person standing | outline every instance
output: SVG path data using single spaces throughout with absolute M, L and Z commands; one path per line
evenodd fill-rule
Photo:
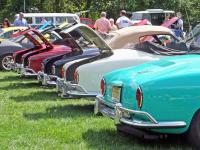
M 121 10 L 120 13 L 120 17 L 117 19 L 116 23 L 119 29 L 127 27 L 134 25 L 132 21 L 127 17 L 126 16 L 126 11 L 125 10 Z
M 2 26 L 4 27 L 2 28 L 6 28 L 11 26 L 11 25 L 8 19 L 6 18 L 5 18 Z
M 15 19 L 14 24 L 13 22 L 14 26 L 28 26 L 26 19 L 24 18 L 24 14 L 21 12 L 19 15 L 19 17 Z
M 109 21 L 106 17 L 106 12 L 102 12 L 101 14 L 101 18 L 97 19 L 94 25 L 95 30 L 103 37 L 106 37 L 109 32 L 111 29 L 111 25 Z
M 177 21 L 175 25 L 175 33 L 177 37 L 179 37 L 183 38 L 183 25 L 182 14 L 179 12 L 177 12 L 176 15 L 179 19 Z
M 109 19 L 111 26 L 111 31 L 115 31 L 119 29 L 117 27 L 114 23 L 114 19 L 112 18 Z

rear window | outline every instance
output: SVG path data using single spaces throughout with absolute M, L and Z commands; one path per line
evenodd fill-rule
M 135 21 L 136 20 L 142 20 L 143 16 L 143 14 L 141 13 L 133 13 L 132 18 L 131 16 L 131 20 Z
M 33 22 L 33 21 L 32 17 L 26 17 L 26 18 L 28 24 L 32 24 Z
M 75 21 L 74 17 L 72 16 L 68 16 L 67 19 L 68 23 L 74 23 Z
M 94 23 L 90 20 L 83 19 L 82 21 L 81 19 L 81 23 L 88 25 L 92 25 Z
M 36 24 L 41 24 L 45 22 L 49 22 L 53 23 L 53 17 L 36 17 L 35 20 Z
M 66 22 L 67 18 L 65 17 L 56 17 L 56 24 L 60 24 L 64 22 Z

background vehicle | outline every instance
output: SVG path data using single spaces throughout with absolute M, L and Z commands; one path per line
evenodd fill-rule
M 170 49 L 162 46 L 162 43 L 159 38 L 163 39 L 162 35 L 166 35 L 169 38 L 174 42 L 178 42 L 171 32 L 171 30 L 164 27 L 154 26 L 139 26 L 135 27 L 126 28 L 119 30 L 123 33 L 128 33 L 126 39 L 123 35 L 123 41 L 121 40 L 121 36 L 119 36 L 118 39 L 112 40 L 118 43 L 119 41 L 121 45 L 123 45 L 121 49 L 118 49 L 113 51 L 110 49 L 106 51 L 111 53 L 111 55 L 108 55 L 101 58 L 91 60 L 83 60 L 84 63 L 78 62 L 82 65 L 76 66 L 76 70 L 72 72 L 68 70 L 72 64 L 73 67 L 73 62 L 68 63 L 63 66 L 65 74 L 64 79 L 65 79 L 64 86 L 57 86 L 62 92 L 62 96 L 66 95 L 70 96 L 79 97 L 85 96 L 86 97 L 96 96 L 99 91 L 99 83 L 96 81 L 100 81 L 101 77 L 106 73 L 113 70 L 120 68 L 131 66 L 135 66 L 141 64 L 145 62 L 159 59 L 164 56 L 171 55 L 181 54 L 180 50 Z M 151 41 L 141 41 L 147 36 L 151 36 Z M 135 42 L 139 39 L 141 44 L 136 48 Z M 73 72 L 74 72 L 74 77 L 72 81 L 70 77 Z M 88 79 L 88 72 L 91 75 Z M 186 49 L 183 53 L 187 53 Z M 63 84 L 58 82 L 57 82 L 57 84 Z
M 3 39 L 7 39 L 11 38 L 13 33 L 18 31 L 27 29 L 27 27 L 10 27 L 6 28 L 2 28 L 0 31 L 0 36 L 1 42 Z
M 24 16 L 27 20 L 28 24 L 32 26 L 32 27 L 41 25 L 42 24 L 47 21 L 54 25 L 59 25 L 63 23 L 64 22 L 72 23 L 76 22 L 80 23 L 80 19 L 78 15 L 77 14 L 65 13 L 24 13 Z
M 90 28 L 95 29 L 94 26 L 95 21 L 91 20 L 93 19 L 87 18 L 80 18 L 80 22 L 89 26 Z
M 165 21 L 167 16 L 170 15 L 172 15 L 176 13 L 173 11 L 164 10 L 160 9 L 148 9 L 144 11 L 140 11 L 134 12 L 132 14 L 131 20 L 135 22 L 145 19 L 146 19 L 150 22 L 151 22 L 152 25 L 160 25 Z

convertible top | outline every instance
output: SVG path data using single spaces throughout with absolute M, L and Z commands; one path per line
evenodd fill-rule
M 186 43 L 177 43 L 174 45 L 172 45 L 162 46 L 149 41 L 144 41 L 146 42 L 135 44 L 133 47 L 133 48 L 139 50 L 139 51 L 143 51 L 148 53 L 160 55 L 164 55 L 168 56 L 175 55 L 180 55 L 187 54 L 188 52 L 188 50 L 185 44 Z
M 165 34 L 170 34 L 172 33 L 170 29 L 162 26 L 154 26 L 148 25 L 145 25 L 141 26 L 133 26 L 121 29 L 112 33 L 113 35 L 114 33 L 114 37 L 107 41 L 108 45 L 114 49 L 122 47 L 127 43 L 138 43 L 140 41 L 140 37 L 142 37 L 148 35 Z

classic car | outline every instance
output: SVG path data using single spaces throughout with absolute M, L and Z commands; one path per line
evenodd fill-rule
M 35 30 L 32 30 L 44 44 L 40 44 L 40 43 L 36 38 L 32 37 L 37 43 L 37 45 L 38 49 L 34 49 L 34 51 L 30 49 L 21 51 L 14 54 L 14 58 L 16 65 L 17 66 L 21 66 L 19 67 L 20 73 L 21 75 L 28 76 L 36 77 L 37 76 L 37 72 L 41 70 L 41 63 L 44 59 L 57 54 L 68 54 L 72 52 L 78 53 L 79 51 L 79 49 L 72 41 L 60 39 L 60 42 L 56 42 L 56 44 L 52 44 L 41 34 Z
M 87 18 L 80 18 L 80 22 L 83 24 L 88 25 L 90 28 L 95 29 L 94 26 L 95 21 L 91 20 L 93 19 Z
M 93 46 L 91 47 L 90 45 L 89 47 L 84 45 L 79 42 L 78 41 L 79 46 L 83 49 L 83 53 L 81 55 L 77 56 L 73 56 L 73 58 L 66 57 L 62 55 L 55 56 L 48 58 L 47 59 L 43 61 L 42 67 L 42 71 L 38 72 L 38 80 L 42 82 L 43 85 L 49 85 L 46 83 L 50 83 L 51 85 L 55 85 L 56 83 L 56 79 L 59 78 L 63 77 L 62 70 L 62 66 L 67 63 L 73 60 L 74 60 L 77 62 L 74 66 L 78 67 L 80 65 L 84 64 L 84 62 L 78 64 L 77 60 L 78 62 L 79 58 L 80 60 L 88 58 L 90 58 L 94 59 L 93 57 L 97 58 L 95 59 L 100 59 L 98 58 L 98 54 L 101 59 L 100 50 L 101 49 Z M 125 37 L 120 30 L 115 32 L 114 32 L 110 35 L 110 39 L 108 41 L 107 39 L 107 44 L 114 48 L 121 48 L 123 45 L 124 44 L 119 37 L 119 36 L 124 38 Z M 80 24 L 61 32 L 64 33 L 69 33 L 69 35 L 71 31 L 76 30 L 82 31 L 80 34 L 82 34 L 83 37 L 86 36 L 88 37 L 88 40 L 94 38 L 94 34 L 98 40 L 101 40 L 95 32 L 91 30 L 92 31 L 83 32 L 82 29 L 80 28 L 87 28 L 85 27 Z M 139 36 L 144 34 L 139 34 L 141 35 L 135 35 L 135 39 L 131 42 L 139 42 Z M 114 43 L 118 43 L 120 41 L 121 45 L 117 46 L 114 47 Z M 72 74 L 70 73 L 70 75 L 73 75 L 73 72 Z M 73 34 L 70 35 L 73 37 Z M 86 33 L 89 32 L 90 34 Z M 119 39 L 118 41 L 116 40 Z M 73 70 L 75 69 L 70 69 Z
M 95 114 L 101 114 L 113 118 L 119 130 L 127 132 L 134 131 L 142 137 L 149 133 L 172 134 L 180 134 L 187 133 L 190 141 L 200 150 L 200 133 L 200 105 L 199 96 L 200 84 L 199 77 L 200 73 L 199 66 L 200 61 L 199 50 L 195 51 L 190 51 L 188 55 L 169 57 L 163 58 L 158 61 L 150 62 L 134 67 L 126 68 L 108 73 L 102 79 L 100 84 L 101 94 L 96 97 L 95 108 Z
M 69 70 L 71 70 L 67 72 L 71 72 L 67 75 L 71 81 L 72 79 L 73 73 L 76 67 L 77 67 L 86 63 L 85 61 L 81 63 L 80 61 L 78 64 L 77 59 L 80 59 L 87 58 L 95 56 L 98 52 L 98 50 L 93 52 L 93 48 L 88 51 L 84 51 L 83 54 L 70 59 L 70 61 L 69 60 L 69 59 L 61 56 L 62 55 L 57 56 L 53 56 L 51 60 L 51 58 L 49 58 L 43 62 L 43 69 L 42 71 L 38 73 L 38 80 L 44 85 L 55 85 L 56 83 L 57 78 L 61 78 L 63 77 L 63 73 L 62 68 L 64 64 L 74 60 L 76 60 L 76 65 L 72 65 Z M 107 43 L 110 46 L 115 49 L 123 47 L 125 43 L 127 40 L 120 40 L 125 38 L 126 38 L 131 35 L 127 34 L 127 35 L 120 31 L 114 31 L 116 32 L 111 32 L 107 38 L 105 39 L 104 39 Z M 172 18 L 172 19 L 165 22 L 162 26 L 169 27 L 176 19 L 177 18 Z M 131 42 L 135 43 L 133 42 L 139 42 L 139 36 L 143 35 L 143 33 L 136 35 L 134 35 L 135 37 L 134 41 Z M 144 20 L 140 22 L 136 25 L 141 25 L 145 24 L 147 23 L 144 23 L 148 21 Z M 133 29 L 129 28 L 131 29 L 129 30 L 135 30 Z M 94 56 L 92 53 L 94 52 Z
M 13 59 L 12 57 L 13 53 L 14 53 L 21 50 L 30 49 L 34 48 L 34 43 L 30 40 L 29 35 L 27 38 L 25 34 L 23 35 L 24 32 L 18 32 L 14 34 L 9 40 L 5 40 L 0 42 L 0 69 L 6 70 L 10 70 L 12 69 Z M 49 26 L 49 27 L 39 31 L 46 36 L 48 36 L 49 41 L 54 41 L 59 38 L 56 33 L 57 30 L 58 29 L 52 26 Z
M 61 78 L 65 75 L 62 73 L 64 73 L 62 69 L 63 65 L 69 62 L 76 60 L 80 61 L 81 60 L 88 58 L 94 57 L 98 57 L 100 54 L 100 53 L 99 49 L 95 48 L 86 48 L 88 49 L 83 49 L 83 53 L 82 54 L 70 57 L 68 57 L 61 55 L 53 56 L 48 58 L 43 61 L 42 66 L 42 70 L 38 72 L 38 81 L 42 83 L 43 86 L 47 86 L 48 85 L 52 86 L 56 86 L 56 82 L 57 78 Z
M 27 27 L 9 27 L 7 28 L 2 28 L 0 32 L 0 38 L 3 39 L 7 39 L 11 38 L 13 33 L 18 31 L 27 29 Z
M 129 33 L 129 37 L 123 37 L 119 36 L 119 40 L 116 45 L 120 45 L 124 48 L 112 51 L 111 49 L 106 51 L 112 53 L 112 55 L 110 55 L 105 58 L 100 59 L 91 61 L 87 60 L 83 60 L 84 63 L 77 62 L 82 65 L 73 71 L 69 71 L 71 65 L 75 65 L 72 62 L 68 63 L 63 66 L 64 72 L 64 76 L 65 82 L 62 78 L 57 80 L 57 90 L 61 92 L 61 97 L 91 97 L 89 96 L 95 97 L 99 92 L 99 85 L 98 81 L 100 81 L 103 75 L 108 72 L 116 69 L 138 65 L 148 61 L 157 60 L 164 56 L 184 54 L 187 53 L 188 49 L 185 43 L 176 43 L 177 39 L 173 35 L 170 29 L 164 27 L 158 26 L 138 26 L 134 27 L 127 28 L 121 29 L 121 34 L 125 33 Z M 134 43 L 136 36 L 140 42 L 137 44 Z M 71 76 L 68 74 L 73 74 L 73 79 L 69 78 Z M 110 41 L 117 41 L 115 37 Z M 88 80 L 88 74 L 90 74 L 89 83 Z M 146 41 L 143 39 L 150 39 L 150 41 Z M 135 36 L 130 36 L 133 32 Z M 165 40 L 166 37 L 169 40 Z M 131 32 L 130 28 L 132 28 Z
M 65 42 L 62 44 L 68 45 L 72 50 L 71 52 L 63 51 L 61 47 L 60 48 L 56 48 L 46 52 L 37 54 L 36 55 L 25 57 L 30 54 L 28 54 L 25 56 L 24 57 L 24 64 L 22 68 L 21 69 L 21 75 L 29 76 L 37 76 L 38 72 L 42 70 L 42 66 L 41 64 L 43 60 L 52 56 L 59 55 L 67 55 L 64 57 L 69 57 L 79 55 L 83 53 L 82 49 L 81 49 L 80 45 L 82 45 L 82 47 L 88 47 L 84 50 L 89 50 L 89 47 L 93 48 L 94 49 L 96 48 L 94 44 L 96 42 L 100 42 L 95 40 L 96 37 L 93 36 L 94 35 L 96 36 L 96 33 L 91 29 L 85 25 L 81 24 L 77 24 L 77 25 L 71 27 L 71 28 L 65 30 L 71 31 L 70 34 L 62 32 L 63 40 L 61 41 Z M 90 41 L 88 37 L 92 37 Z M 83 31 L 86 34 L 82 35 Z M 76 28 L 80 26 L 82 27 L 78 28 Z M 102 42 L 98 43 L 100 45 L 101 43 Z M 72 35 L 73 37 L 73 38 L 71 37 Z M 78 42 L 79 44 L 79 45 L 77 44 Z
M 35 41 L 35 47 L 30 49 L 30 48 L 27 47 L 27 49 L 19 51 L 14 54 L 14 58 L 15 62 L 11 66 L 13 70 L 20 72 L 22 65 L 22 56 L 26 54 L 27 53 L 29 53 L 29 56 L 37 53 L 41 50 L 45 50 L 45 49 L 41 47 L 41 45 L 44 41 L 40 40 L 42 39 L 36 35 L 35 34 L 34 32 L 22 32 L 17 34 L 21 34 L 21 37 L 16 39 L 20 42 L 24 40 L 24 37 L 26 41 L 26 39 L 27 33 L 29 38 L 28 42 L 29 41 L 31 41 L 30 39 L 31 37 L 32 41 Z M 62 45 L 63 43 L 62 37 L 58 34 L 63 30 L 61 29 L 66 29 L 74 25 L 72 24 L 64 23 L 57 27 L 51 26 L 47 28 L 40 32 L 45 36 L 43 37 L 47 38 L 48 42 L 50 42 L 54 45 Z M 16 42 L 15 38 L 14 41 Z M 35 37 L 35 38 L 33 37 L 34 35 Z M 38 46 L 39 45 L 40 43 L 40 46 Z M 29 43 L 30 45 L 30 42 Z
M 16 71 L 20 69 L 22 61 L 22 56 L 27 53 L 33 52 L 45 49 L 42 45 L 46 45 L 44 44 L 43 44 L 45 39 L 42 40 L 42 39 L 36 34 L 40 32 L 34 29 L 30 29 L 19 33 L 16 35 L 17 37 L 13 39 L 15 42 L 19 42 L 21 46 L 22 44 L 24 48 L 13 53 L 13 58 L 14 60 L 12 64 L 11 62 L 11 69 L 16 70 Z M 52 29 L 49 30 L 41 33 L 45 33 L 45 35 L 49 35 L 48 38 L 49 36 L 48 42 L 51 41 L 57 41 L 57 39 L 61 39 L 61 37 L 53 30 L 53 32 Z M 11 44 L 8 48 L 13 45 L 13 43 L 11 43 L 12 45 Z

